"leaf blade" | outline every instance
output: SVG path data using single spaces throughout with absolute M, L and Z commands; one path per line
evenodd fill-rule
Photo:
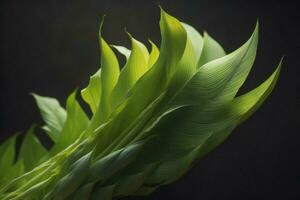
M 24 164 L 24 169 L 26 172 L 34 168 L 39 162 L 47 153 L 47 151 L 43 146 L 38 139 L 34 134 L 35 126 L 33 126 L 27 131 L 22 143 L 19 156 L 18 159 L 22 160 Z
M 45 127 L 50 138 L 55 142 L 56 142 L 63 127 L 66 119 L 66 111 L 61 107 L 59 103 L 55 98 L 45 97 L 32 93 L 34 94 L 32 94 L 34 98 L 35 99 L 43 119 L 45 121 L 46 125 Z

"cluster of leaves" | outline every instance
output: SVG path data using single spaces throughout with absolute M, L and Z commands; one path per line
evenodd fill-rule
M 256 88 L 242 95 L 237 96 L 237 92 L 246 79 L 255 59 L 258 39 L 258 24 L 248 41 L 235 51 L 226 55 L 222 47 L 206 33 L 202 36 L 192 27 L 180 21 L 161 10 L 160 28 L 162 38 L 160 50 L 152 41 L 150 54 L 144 45 L 129 34 L 131 42 L 131 50 L 121 46 L 107 44 L 100 34 L 101 68 L 90 79 L 88 86 L 81 91 L 81 97 L 90 106 L 93 116 L 89 118 L 76 100 L 76 91 L 67 98 L 66 110 L 53 98 L 33 94 L 45 123 L 44 130 L 54 143 L 50 150 L 46 150 L 34 134 L 34 127 L 30 128 L 23 141 L 19 153 L 15 152 L 16 135 L 0 145 L 0 199 L 5 200 L 61 200 L 65 199 L 70 200 L 97 199 L 106 200 L 115 199 L 126 196 L 148 195 L 162 185 L 168 184 L 176 180 L 184 174 L 193 166 L 194 162 L 209 152 L 227 138 L 234 128 L 250 116 L 262 103 L 272 90 L 279 75 L 280 65 L 270 77 Z M 115 54 L 112 48 L 126 57 L 126 63 L 121 71 Z

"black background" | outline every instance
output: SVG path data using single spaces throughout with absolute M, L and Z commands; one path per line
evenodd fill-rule
M 259 111 L 245 123 L 235 130 L 229 140 L 211 153 L 183 178 L 170 186 L 161 188 L 147 199 L 159 200 L 175 199 L 198 199 L 205 200 L 220 199 L 224 200 L 241 199 L 300 199 L 300 150 L 299 112 L 300 66 L 300 27 L 299 6 L 292 2 L 284 1 L 251 1 L 231 0 L 223 1 L 211 0 L 179 1 L 121 0 L 117 1 L 85 0 L 2 0 L 0 6 L 0 34 L 1 76 L 0 125 L 1 142 L 16 131 L 25 130 L 34 122 L 42 124 L 38 111 L 33 100 L 28 94 L 34 92 L 43 95 L 56 97 L 63 103 L 69 93 L 77 87 L 81 88 L 88 82 L 89 76 L 99 68 L 99 53 L 97 37 L 101 17 L 104 13 L 108 15 L 104 27 L 104 38 L 111 43 L 129 45 L 127 36 L 124 32 L 124 27 L 138 39 L 145 43 L 148 37 L 159 44 L 159 29 L 158 25 L 159 15 L 158 2 L 174 16 L 192 25 L 200 31 L 206 30 L 223 45 L 226 51 L 230 52 L 240 46 L 250 35 L 258 18 L 260 22 L 260 40 L 256 62 L 249 78 L 242 90 L 244 92 L 256 86 L 274 70 L 282 55 L 285 55 L 283 70 L 276 88 Z

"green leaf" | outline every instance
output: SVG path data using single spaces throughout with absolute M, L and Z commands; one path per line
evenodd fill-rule
M 24 200 L 24 198 L 27 199 L 35 199 L 37 194 L 43 195 L 43 191 L 49 183 L 51 179 L 52 178 L 48 178 L 48 179 L 42 181 L 36 184 L 23 192 L 19 194 L 16 197 L 12 198 L 9 199 L 13 200 Z
M 204 42 L 202 37 L 198 31 L 196 29 L 189 25 L 185 23 L 181 22 L 182 23 L 184 27 L 187 32 L 188 37 L 191 41 L 192 45 L 193 46 L 196 57 L 197 64 L 199 61 L 200 57 L 202 53 Z
M 226 54 L 224 50 L 220 44 L 215 40 L 206 32 L 204 32 L 203 43 L 203 48 L 201 56 L 198 63 L 198 67 L 200 67 L 205 64 L 211 61 L 221 57 L 225 56 Z
M 129 170 L 118 177 L 116 182 L 115 185 L 114 196 L 128 196 L 135 193 L 142 185 L 148 176 L 151 172 L 156 166 L 158 164 L 154 163 L 156 164 L 151 164 L 144 167 L 142 171 L 136 172 L 131 172 L 130 167 Z M 131 166 L 131 168 L 134 168 L 134 166 Z
M 159 56 L 159 50 L 157 46 L 150 40 L 149 41 L 150 45 L 151 43 L 151 50 L 148 61 L 148 67 L 149 69 L 154 65 L 157 60 Z
M 69 173 L 60 179 L 54 187 L 53 191 L 51 192 L 51 196 L 53 196 L 53 199 L 62 200 L 64 199 L 73 193 L 82 183 L 85 179 L 89 169 L 91 157 L 91 153 L 89 153 L 79 159 L 72 165 Z
M 160 26 L 162 38 L 161 55 L 161 57 L 169 57 L 169 59 L 166 59 L 167 71 L 167 77 L 171 77 L 175 72 L 176 70 L 176 66 L 180 59 L 183 54 L 186 44 L 187 34 L 185 29 L 179 21 L 161 9 L 161 15 Z
M 39 108 L 44 121 L 45 121 L 46 125 L 44 128 L 51 139 L 55 142 L 56 142 L 63 127 L 66 119 L 66 111 L 61 107 L 59 103 L 55 98 L 45 97 L 40 96 L 36 94 L 32 94 L 35 99 L 37 104 Z
M 113 91 L 112 96 L 112 100 L 113 108 L 115 108 L 118 104 L 124 100 L 128 92 L 131 88 L 136 82 L 148 69 L 148 62 L 149 54 L 147 48 L 141 43 L 135 39 L 129 34 L 129 36 L 131 40 L 131 46 L 132 50 L 127 62 L 126 63 L 120 74 L 120 76 L 117 84 Z
M 90 108 L 94 115 L 98 109 L 100 102 L 102 86 L 101 75 L 101 67 L 94 75 L 90 77 L 90 80 L 88 86 L 82 90 L 81 91 L 81 95 L 83 99 L 90 107 Z
M 5 142 L 0 145 L 0 184 L 1 186 L 7 182 L 5 182 L 8 178 L 6 177 L 10 175 L 7 173 L 13 165 L 15 161 L 15 156 L 16 152 L 15 151 L 16 139 L 18 134 L 15 134 L 15 135 L 6 140 Z
M 197 58 L 191 41 L 188 37 L 185 50 L 183 55 L 177 66 L 178 69 L 170 81 L 169 85 L 168 85 L 165 99 L 163 100 L 160 112 L 164 112 L 166 110 L 162 109 L 164 105 L 165 104 L 173 99 L 177 95 L 196 72 L 197 62 Z M 169 107 L 166 108 L 169 109 Z
M 97 189 L 92 193 L 91 200 L 100 200 L 98 199 L 105 200 L 111 200 L 112 198 L 115 185 L 107 185 L 109 186 L 101 187 Z
M 99 35 L 99 40 L 101 52 L 101 90 L 100 101 L 98 109 L 95 112 L 90 125 L 87 131 L 86 130 L 86 135 L 90 135 L 100 124 L 104 122 L 110 113 L 113 108 L 114 105 L 112 103 L 113 98 L 111 98 L 112 92 L 119 78 L 119 64 L 116 56 L 110 47 L 102 37 L 101 33 L 102 29 L 103 21 L 102 21 L 100 26 Z M 99 87 L 100 83 L 99 85 L 96 87 Z
M 159 164 L 145 182 L 147 184 L 145 185 L 150 185 L 154 187 L 155 188 L 148 188 L 153 191 L 157 187 L 161 185 L 165 185 L 175 181 L 185 174 L 190 167 L 195 158 L 196 153 L 197 153 L 196 149 L 187 152 L 179 157 L 174 157 L 173 159 L 169 159 L 161 161 L 160 166 Z
M 170 105 L 189 105 L 202 104 L 202 107 L 206 107 L 208 103 L 214 105 L 219 102 L 223 102 L 231 100 L 236 94 L 239 89 L 246 79 L 248 75 L 253 64 L 255 58 L 258 39 L 258 25 L 257 25 L 251 37 L 245 44 L 235 51 L 221 58 L 212 61 L 199 68 L 197 72 L 178 93 L 175 99 L 170 104 L 168 107 L 173 107 Z
M 231 112 L 237 113 L 241 113 L 239 114 L 242 115 L 242 117 L 239 122 L 240 123 L 244 121 L 258 109 L 262 104 L 274 88 L 279 76 L 281 69 L 283 59 L 282 58 L 277 68 L 270 77 L 259 86 L 251 91 L 241 96 L 234 99 L 234 102 L 232 108 Z
M 105 181 L 123 169 L 131 163 L 136 157 L 140 151 L 143 144 L 142 142 L 131 145 L 127 146 L 127 147 L 114 152 L 104 157 L 99 159 L 93 163 L 89 171 L 89 175 L 88 182 L 103 182 Z
M 120 53 L 125 56 L 127 60 L 129 59 L 131 52 L 131 50 L 130 50 L 125 47 L 118 45 L 109 45 L 112 46 L 114 48 Z
M 117 83 L 119 76 L 119 64 L 117 59 L 113 51 L 100 35 L 101 58 L 101 62 L 102 92 L 101 101 L 100 105 L 101 109 L 99 109 L 100 119 L 101 121 L 105 120 L 110 113 L 112 108 L 111 103 L 112 99 L 110 97 L 113 89 Z
M 22 160 L 24 164 L 24 166 L 25 172 L 26 172 L 32 169 L 39 164 L 41 159 L 47 154 L 47 151 L 43 146 L 38 139 L 34 134 L 35 126 L 32 126 L 27 132 L 24 138 L 21 146 L 20 153 L 18 159 Z
M 75 91 L 68 97 L 66 106 L 67 112 L 67 118 L 61 133 L 52 151 L 54 153 L 59 151 L 75 142 L 83 132 L 87 128 L 89 124 L 89 120 L 85 113 L 79 104 L 76 99 L 76 91 Z
M 282 59 L 277 68 L 270 77 L 259 86 L 251 91 L 245 94 L 235 98 L 229 105 L 225 111 L 226 115 L 224 115 L 224 118 L 228 118 L 235 115 L 235 125 L 239 124 L 251 116 L 262 104 L 274 88 L 279 76 L 282 63 Z M 233 128 L 231 127 L 224 130 L 219 131 L 211 135 L 204 145 L 202 145 L 198 151 L 198 157 L 202 157 L 212 150 L 226 139 L 232 130 Z
M 7 172 L 5 176 L 5 180 L 4 182 L 6 183 L 12 180 L 17 177 L 23 175 L 25 171 L 24 170 L 24 165 L 22 160 L 18 160 Z M 0 186 L 1 185 L 3 184 L 0 184 Z M 1 186 L 0 187 L 1 189 Z
M 3 143 L 0 146 L 0 160 L 1 166 L 0 164 L 1 169 L 1 172 L 4 172 L 6 168 L 7 169 L 14 163 L 15 159 L 15 147 L 16 139 L 17 135 L 14 135 L 8 139 Z
M 79 188 L 76 192 L 72 194 L 70 198 L 67 199 L 71 200 L 90 200 L 91 192 L 92 194 L 93 190 L 94 184 L 90 183 L 88 184 L 86 184 Z

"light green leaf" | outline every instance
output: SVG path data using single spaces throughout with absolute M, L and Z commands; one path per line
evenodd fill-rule
M 81 95 L 83 99 L 90 107 L 90 108 L 94 115 L 98 109 L 100 102 L 102 88 L 101 73 L 101 67 L 94 75 L 90 77 L 90 80 L 88 86 L 82 90 L 81 91 Z
M 278 79 L 280 72 L 281 68 L 282 60 L 281 61 L 277 68 L 271 76 L 259 86 L 251 91 L 245 94 L 235 98 L 229 105 L 223 113 L 225 113 L 224 118 L 228 118 L 231 116 L 235 116 L 236 122 L 235 126 L 239 124 L 251 116 L 262 104 L 271 92 L 273 89 Z M 201 157 L 205 155 L 226 139 L 232 130 L 233 128 L 231 127 L 224 130 L 221 130 L 211 135 L 204 145 L 202 145 L 198 151 L 198 156 Z
M 157 46 L 150 40 L 149 41 L 150 45 L 151 43 L 151 50 L 148 61 L 148 67 L 149 69 L 154 65 L 157 60 L 159 56 L 159 50 Z
M 51 179 L 52 178 L 48 178 L 48 179 L 42 181 L 34 185 L 23 192 L 18 194 L 16 197 L 8 199 L 11 200 L 15 200 L 34 199 L 36 198 L 36 194 L 38 194 L 42 195 L 43 194 L 42 190 L 43 191 L 49 183 Z
M 2 181 L 6 183 L 23 174 L 24 174 L 25 170 L 24 169 L 24 165 L 22 160 L 18 160 L 7 172 L 5 176 L 5 182 L 3 179 Z M 0 184 L 1 185 L 0 187 L 1 189 L 2 184 Z
M 131 52 L 131 50 L 130 50 L 125 47 L 118 45 L 109 45 L 112 46 L 114 48 L 120 53 L 125 56 L 127 60 L 129 59 Z
M 202 37 L 198 31 L 196 29 L 189 25 L 185 23 L 181 22 L 182 23 L 184 27 L 187 32 L 188 37 L 191 41 L 192 45 L 193 46 L 196 57 L 196 60 L 198 64 L 198 62 L 202 53 L 204 42 Z
M 252 35 L 248 41 L 241 47 L 235 51 L 223 57 L 210 62 L 199 68 L 197 72 L 178 93 L 176 97 L 170 105 L 179 105 L 202 104 L 203 107 L 207 106 L 207 103 L 214 104 L 217 102 L 224 102 L 233 99 L 239 89 L 246 79 L 248 75 L 253 64 L 255 58 L 258 39 L 258 25 L 257 25 Z
M 0 145 L 0 187 L 4 185 L 6 183 L 3 181 L 6 181 L 8 175 L 7 173 L 13 165 L 15 161 L 15 156 L 16 152 L 15 151 L 16 139 L 18 134 L 15 134 L 15 135 L 6 140 L 5 142 Z
M 22 160 L 24 164 L 24 168 L 26 172 L 32 169 L 39 164 L 39 163 L 43 156 L 47 155 L 47 151 L 43 146 L 38 139 L 34 134 L 35 126 L 32 126 L 26 133 L 21 146 L 20 153 L 18 159 Z
M 110 97 L 113 89 L 117 83 L 119 76 L 119 70 L 120 72 L 118 61 L 114 53 L 107 43 L 104 40 L 100 35 L 101 56 L 101 72 L 102 90 L 101 101 L 100 105 L 101 109 L 99 109 L 100 118 L 100 122 L 101 121 L 105 120 L 110 113 L 112 108 L 111 104 L 112 100 Z
M 45 121 L 46 125 L 44 128 L 51 139 L 55 142 L 56 142 L 63 127 L 66 119 L 66 111 L 61 107 L 59 103 L 55 98 L 47 97 L 40 96 L 36 94 L 32 94 L 35 99 L 37 104 L 39 108 L 44 121 Z
M 129 35 L 129 36 L 131 40 L 131 48 L 132 50 L 127 62 L 126 63 L 120 74 L 120 76 L 117 84 L 113 91 L 112 95 L 112 99 L 113 107 L 114 108 L 121 102 L 124 100 L 128 92 L 131 88 L 136 82 L 148 69 L 148 64 L 149 54 L 147 48 L 141 43 Z
M 226 54 L 224 50 L 220 44 L 215 40 L 206 32 L 204 32 L 203 43 L 203 49 L 198 63 L 198 67 L 200 67 L 205 64 L 215 59 L 225 56 Z
M 160 26 L 162 38 L 161 55 L 161 57 L 168 57 L 170 58 L 166 60 L 167 70 L 167 77 L 172 77 L 173 75 L 176 71 L 176 66 L 180 59 L 183 54 L 186 45 L 187 35 L 185 28 L 182 25 L 178 20 L 167 13 L 161 9 L 161 15 Z
M 191 78 L 196 72 L 197 63 L 196 56 L 191 40 L 188 37 L 185 50 L 183 55 L 180 61 L 177 66 L 178 69 L 175 74 L 170 81 L 170 82 L 168 86 L 165 99 L 161 102 L 162 107 L 160 111 L 160 112 L 164 112 L 166 110 L 162 109 L 165 105 L 167 103 L 177 96 L 177 94 L 181 92 L 182 89 L 185 85 Z M 168 105 L 166 109 L 169 109 Z M 175 107 L 177 106 L 176 104 Z
M 277 68 L 270 77 L 259 86 L 251 91 L 245 94 L 234 99 L 233 105 L 231 108 L 231 112 L 238 113 L 242 116 L 239 123 L 243 122 L 245 120 L 257 110 L 262 104 L 274 88 L 279 76 L 281 69 L 283 59 L 282 58 Z
M 61 133 L 59 136 L 58 140 L 53 149 L 52 152 L 57 152 L 62 149 L 65 148 L 75 142 L 83 132 L 87 128 L 89 124 L 89 120 L 85 113 L 79 104 L 76 99 L 76 91 L 75 91 L 68 97 L 67 102 L 66 108 L 67 110 L 67 118 Z

